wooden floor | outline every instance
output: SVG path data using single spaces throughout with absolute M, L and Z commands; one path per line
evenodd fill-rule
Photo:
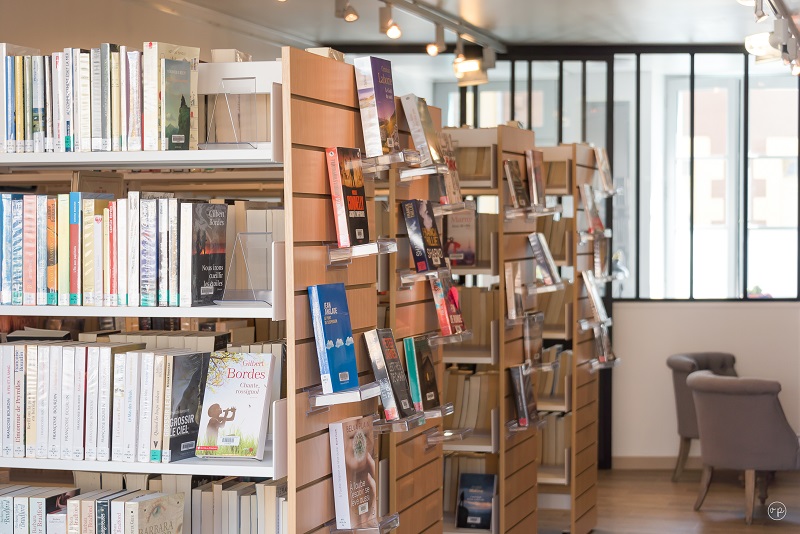
M 598 498 L 598 526 L 594 534 L 650 534 L 695 533 L 721 534 L 800 533 L 800 473 L 778 473 L 777 479 L 770 487 L 767 502 L 779 501 L 786 505 L 788 512 L 785 519 L 776 521 L 769 518 L 765 507 L 759 507 L 757 499 L 752 526 L 744 523 L 744 489 L 735 473 L 724 473 L 714 479 L 700 512 L 692 510 L 699 483 L 699 471 L 686 471 L 680 482 L 672 483 L 670 471 L 599 471 Z M 569 520 L 568 513 L 550 510 L 539 510 L 539 534 L 560 533 Z

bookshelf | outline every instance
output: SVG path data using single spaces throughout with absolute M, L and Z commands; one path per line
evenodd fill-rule
M 220 318 L 238 318 L 271 319 L 275 317 L 273 307 L 216 305 L 197 307 L 116 307 L 94 306 L 13 306 L 0 306 L 0 313 L 7 315 L 39 317 L 159 317 Z

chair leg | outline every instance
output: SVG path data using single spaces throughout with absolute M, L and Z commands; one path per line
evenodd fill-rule
M 691 438 L 682 437 L 681 440 L 679 453 L 676 464 L 673 474 L 672 479 L 673 482 L 677 482 L 681 475 L 684 469 L 689 453 L 691 442 Z
M 769 473 L 763 472 L 759 477 L 757 474 L 756 480 L 758 487 L 758 496 L 761 507 L 765 506 L 765 502 L 768 496 Z
M 747 526 L 752 523 L 753 512 L 754 508 L 756 475 L 755 470 L 745 470 L 745 497 L 746 513 L 745 518 Z
M 712 479 L 713 473 L 713 467 L 708 465 L 704 465 L 701 477 L 700 486 L 697 498 L 694 506 L 694 510 L 698 511 L 702 505 L 706 496 Z

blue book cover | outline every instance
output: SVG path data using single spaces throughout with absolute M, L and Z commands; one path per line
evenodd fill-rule
M 460 473 L 456 514 L 456 528 L 462 528 L 481 529 L 490 530 L 492 523 L 492 499 L 496 492 L 496 475 L 490 474 Z
M 0 203 L 2 206 L 2 257 L 0 260 L 0 303 L 4 305 L 11 305 L 11 226 L 12 215 L 11 206 L 11 194 L 5 193 L 0 196 Z
M 11 305 L 22 305 L 23 301 L 23 195 L 13 193 L 11 201 Z
M 312 286 L 308 288 L 311 312 L 320 370 L 323 393 L 328 394 L 358 387 L 358 376 L 354 343 L 346 294 L 345 286 L 339 283 Z
M 5 81 L 6 87 L 6 120 L 7 124 L 6 128 L 7 136 L 7 141 L 13 141 L 5 146 L 13 148 L 7 148 L 7 152 L 14 152 L 16 146 L 15 142 L 16 138 L 16 122 L 15 113 L 16 109 L 15 100 L 15 73 L 14 56 L 8 56 L 5 58 L 6 64 L 6 77 Z

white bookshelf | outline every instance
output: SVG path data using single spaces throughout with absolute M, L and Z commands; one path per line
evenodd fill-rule
M 0 315 L 13 316 L 48 317 L 156 317 L 229 318 L 233 319 L 242 318 L 272 319 L 274 315 L 274 307 L 257 306 L 211 305 L 194 307 L 117 307 L 95 306 L 0 306 Z

